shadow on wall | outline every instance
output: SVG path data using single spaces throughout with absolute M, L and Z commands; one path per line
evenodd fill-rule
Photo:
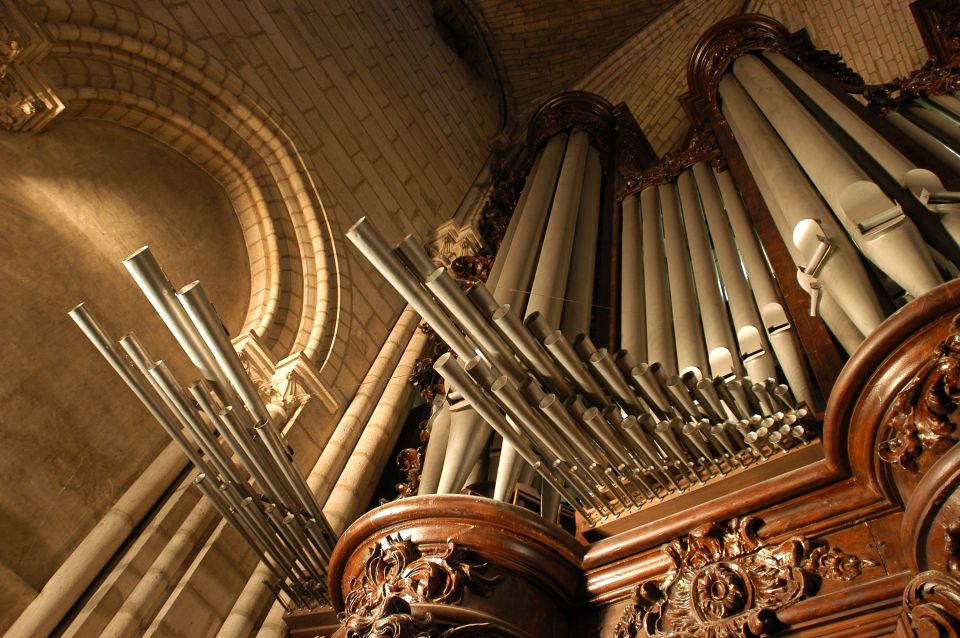
M 155 354 L 182 353 L 121 265 L 121 260 L 142 245 L 149 243 L 177 287 L 200 277 L 227 326 L 234 333 L 241 328 L 250 292 L 249 266 L 239 223 L 224 192 L 209 176 L 179 154 L 138 133 L 108 123 L 64 119 L 40 136 L 0 133 L 0 154 L 5 160 L 0 176 L 0 334 L 0 363 L 0 485 L 0 613 L 1 634 L 90 529 L 169 440 L 66 315 L 79 301 L 88 301 L 115 333 L 132 327 Z M 185 360 L 168 361 L 177 369 Z

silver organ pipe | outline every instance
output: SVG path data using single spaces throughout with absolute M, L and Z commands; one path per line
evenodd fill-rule
M 176 293 L 147 247 L 128 257 L 124 264 L 202 376 L 185 390 L 163 362 L 153 358 L 133 333 L 120 339 L 121 350 L 83 303 L 70 311 L 71 317 L 198 470 L 194 483 L 250 546 L 276 580 L 270 587 L 289 598 L 282 603 L 306 609 L 327 603 L 326 569 L 336 538 L 306 483 L 291 461 L 288 450 L 223 329 L 222 324 L 197 282 Z
M 809 412 L 775 376 L 753 378 L 737 374 L 712 377 L 709 366 L 686 371 L 685 377 L 672 373 L 678 362 L 674 358 L 668 371 L 662 362 L 636 364 L 636 356 L 624 349 L 612 355 L 582 334 L 573 339 L 551 325 L 538 310 L 528 314 L 524 322 L 508 303 L 500 306 L 482 282 L 467 291 L 424 288 L 436 308 L 452 315 L 453 303 L 440 298 L 455 295 L 471 300 L 477 319 L 487 322 L 483 329 L 459 320 L 461 336 L 473 350 L 462 354 L 454 349 L 440 357 L 433 366 L 448 382 L 447 392 L 464 397 L 462 404 L 450 406 L 450 423 L 437 493 L 459 491 L 492 429 L 503 437 L 505 451 L 533 467 L 545 483 L 542 494 L 557 493 L 591 525 L 689 489 L 734 470 L 808 443 L 810 426 L 793 429 Z M 492 328 L 502 341 L 498 356 L 512 359 L 510 366 L 499 365 L 478 336 Z M 365 245 L 382 243 L 369 221 L 363 219 L 347 235 L 362 238 Z M 502 464 L 499 470 L 508 479 L 499 482 L 494 496 L 507 499 L 510 491 L 501 486 L 518 478 L 520 463 Z M 692 195 L 707 244 L 719 240 L 708 232 L 691 172 Z M 730 371 L 744 367 L 734 346 Z M 722 275 L 714 268 L 711 283 L 721 291 Z M 722 317 L 732 331 L 729 313 L 721 297 Z M 685 215 L 678 203 L 667 214 Z M 556 510 L 548 504 L 543 513 L 552 519 Z M 521 374 L 512 376 L 503 369 L 516 366 Z M 691 255 L 681 254 L 689 267 Z M 485 433 L 474 439 L 470 432 Z
M 883 272 L 915 298 L 943 282 L 914 223 L 905 216 L 899 205 L 892 201 L 838 145 L 788 91 L 762 62 L 752 56 L 743 56 L 733 64 L 734 74 L 783 140 L 821 194 L 858 249 Z

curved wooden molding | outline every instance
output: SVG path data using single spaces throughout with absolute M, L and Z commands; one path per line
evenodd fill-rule
M 617 123 L 613 105 L 601 96 L 586 91 L 569 91 L 557 94 L 542 103 L 532 117 L 527 130 L 527 146 L 532 155 L 537 147 L 555 134 L 574 128 L 581 129 L 589 134 L 593 143 L 604 157 L 613 151 Z
M 768 16 L 757 14 L 740 14 L 720 21 L 706 31 L 694 47 L 687 66 L 687 80 L 689 91 L 693 96 L 705 98 L 712 108 L 717 108 L 717 89 L 721 76 L 736 58 L 750 51 L 761 50 L 772 50 L 785 53 L 789 50 L 789 32 L 781 23 Z

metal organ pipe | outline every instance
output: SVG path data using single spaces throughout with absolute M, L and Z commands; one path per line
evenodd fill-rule
M 899 206 L 885 195 L 805 110 L 761 61 L 752 56 L 743 56 L 734 61 L 733 72 L 754 100 L 808 174 L 862 253 L 915 298 L 939 284 L 942 280 L 916 227 L 903 213 Z
M 637 195 L 629 195 L 622 201 L 622 228 L 621 273 L 622 289 L 620 327 L 621 347 L 632 353 L 636 357 L 643 359 L 647 357 L 646 330 L 646 319 L 644 309 L 643 241 Z
M 708 376 L 709 367 L 704 343 L 703 330 L 693 288 L 693 277 L 689 247 L 683 227 L 674 184 L 668 183 L 659 186 L 660 204 L 662 215 L 666 248 L 666 259 L 676 347 L 676 361 L 660 361 L 672 373 L 682 373 L 692 369 L 704 376 Z
M 706 345 L 710 376 L 726 376 L 740 371 L 739 359 L 731 330 L 725 302 L 722 297 L 714 258 L 701 210 L 700 198 L 692 170 L 687 168 L 677 179 L 683 218 L 692 264 L 697 297 Z
M 641 231 L 642 237 L 642 263 L 644 302 L 646 314 L 646 332 L 647 360 L 657 362 L 666 362 L 671 365 L 676 359 L 676 349 L 674 345 L 674 328 L 672 319 L 670 293 L 667 282 L 666 263 L 658 188 L 650 187 L 641 191 L 640 198 Z
M 588 150 L 573 245 L 573 250 L 563 306 L 560 328 L 567 334 L 589 333 L 590 328 L 598 236 L 600 223 L 600 213 L 602 174 L 600 154 L 595 148 L 589 146 Z
M 720 93 L 724 101 L 724 110 L 744 153 L 758 178 L 758 185 L 765 184 L 764 200 L 776 202 L 776 207 L 782 214 L 778 227 L 795 260 L 809 275 L 817 277 L 830 295 L 857 326 L 861 334 L 871 333 L 885 317 L 874 294 L 869 279 L 857 253 L 796 162 L 744 90 L 732 77 L 728 76 L 721 81 Z M 826 248 L 825 254 L 817 254 L 817 245 Z M 797 232 L 802 223 L 808 232 Z

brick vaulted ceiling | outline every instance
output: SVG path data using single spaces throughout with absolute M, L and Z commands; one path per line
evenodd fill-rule
M 508 134 L 523 126 L 536 105 L 552 94 L 569 88 L 596 64 L 661 14 L 676 4 L 678 0 L 431 0 L 438 25 L 447 32 L 448 44 L 491 79 L 499 84 L 501 93 L 502 126 Z

